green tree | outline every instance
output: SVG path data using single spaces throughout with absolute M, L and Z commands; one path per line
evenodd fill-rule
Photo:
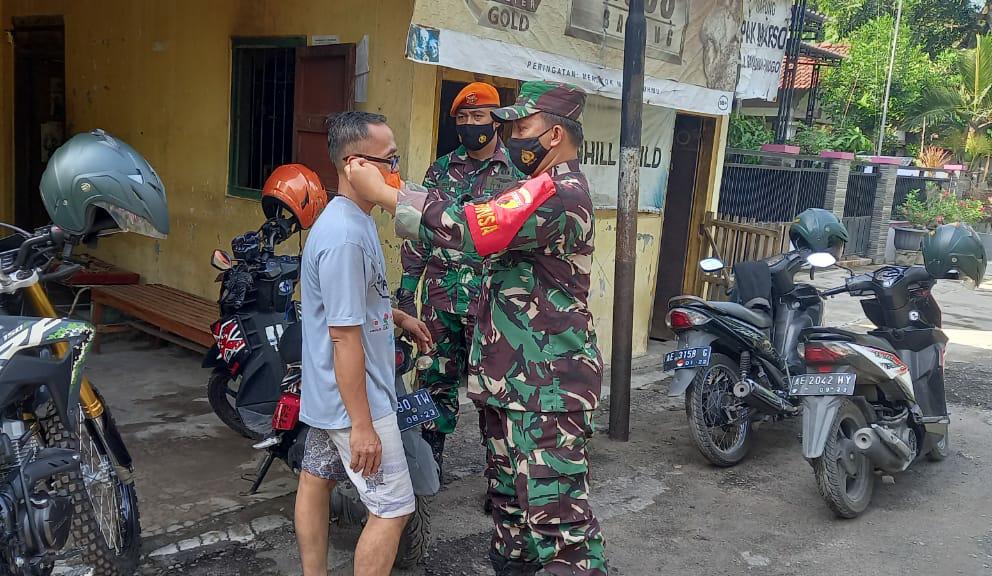
M 821 98 L 823 109 L 838 127 L 843 129 L 852 124 L 858 127 L 866 134 L 876 135 L 880 121 L 894 21 L 892 16 L 884 15 L 869 21 L 853 31 L 845 41 L 851 45 L 849 57 L 836 68 L 826 70 L 823 75 Z M 915 108 L 923 93 L 933 85 L 944 81 L 945 77 L 916 42 L 908 26 L 902 25 L 898 41 L 889 104 L 889 126 L 899 126 L 909 111 Z
M 920 47 L 932 58 L 936 58 L 940 53 L 949 48 L 967 47 L 981 23 L 978 8 L 971 0 L 904 0 L 903 17 Z M 846 38 L 863 26 L 882 16 L 894 16 L 897 2 L 893 0 L 820 0 L 816 3 L 817 9 L 829 17 L 828 31 L 833 41 Z
M 960 81 L 957 85 L 935 84 L 926 86 L 918 102 L 914 104 L 912 114 L 908 120 L 913 125 L 921 124 L 924 118 L 933 123 L 942 130 L 955 131 L 968 157 L 974 162 L 984 159 L 984 169 L 987 177 L 989 169 L 990 140 L 988 132 L 992 122 L 992 36 L 977 36 L 975 48 L 959 51 L 953 61 L 953 70 Z

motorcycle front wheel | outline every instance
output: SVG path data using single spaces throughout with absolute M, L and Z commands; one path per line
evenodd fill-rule
M 79 438 L 74 438 L 53 408 L 49 408 L 48 413 L 38 418 L 48 446 L 79 450 L 81 457 L 80 472 L 64 476 L 54 482 L 57 489 L 70 495 L 73 503 L 71 530 L 73 545 L 80 550 L 83 564 L 93 569 L 92 576 L 131 576 L 138 567 L 141 546 L 138 501 L 133 480 L 121 478 L 102 436 L 91 429 L 92 425 L 79 409 Z M 109 408 L 104 401 L 105 417 L 110 418 Z
M 208 401 L 213 411 L 221 420 L 226 425 L 232 430 L 250 440 L 260 440 L 263 436 L 248 428 L 242 420 L 235 405 L 238 389 L 234 384 L 240 385 L 240 378 L 232 378 L 229 372 L 223 368 L 217 368 L 212 373 L 208 382 Z
M 710 365 L 699 370 L 686 393 L 686 410 L 691 437 L 699 450 L 712 464 L 721 467 L 734 466 L 745 458 L 750 448 L 752 427 L 748 407 L 733 394 L 733 387 L 740 379 L 740 370 L 736 362 L 726 355 L 716 353 L 711 356 Z

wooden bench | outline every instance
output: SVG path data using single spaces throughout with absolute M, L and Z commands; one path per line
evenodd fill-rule
M 110 307 L 134 319 L 127 322 L 128 326 L 167 341 L 200 353 L 205 353 L 215 342 L 209 326 L 219 318 L 219 308 L 216 302 L 160 284 L 130 285 L 93 287 L 92 292 L 92 322 L 97 328 L 97 336 L 94 342 L 94 352 L 99 354 L 99 333 L 108 331 L 103 323 L 104 307 Z

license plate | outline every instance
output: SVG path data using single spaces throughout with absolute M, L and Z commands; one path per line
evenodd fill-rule
M 808 374 L 793 376 L 791 380 L 790 393 L 795 396 L 818 395 L 853 395 L 856 381 L 856 374 L 850 373 L 823 373 L 821 374 Z
M 439 412 L 427 389 L 420 389 L 413 393 L 400 396 L 397 401 L 397 415 L 399 426 L 401 432 L 411 428 L 431 421 L 439 417 Z
M 710 361 L 711 347 L 704 347 L 690 348 L 677 350 L 670 352 L 664 357 L 663 364 L 663 370 L 668 371 L 695 367 L 708 366 Z

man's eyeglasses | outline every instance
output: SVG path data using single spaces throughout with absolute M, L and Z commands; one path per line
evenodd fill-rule
M 385 164 L 389 165 L 391 172 L 397 172 L 399 168 L 401 158 L 397 153 L 387 158 L 380 158 L 375 156 L 364 154 L 353 154 L 346 158 L 345 161 L 353 157 L 358 157 L 373 162 Z

